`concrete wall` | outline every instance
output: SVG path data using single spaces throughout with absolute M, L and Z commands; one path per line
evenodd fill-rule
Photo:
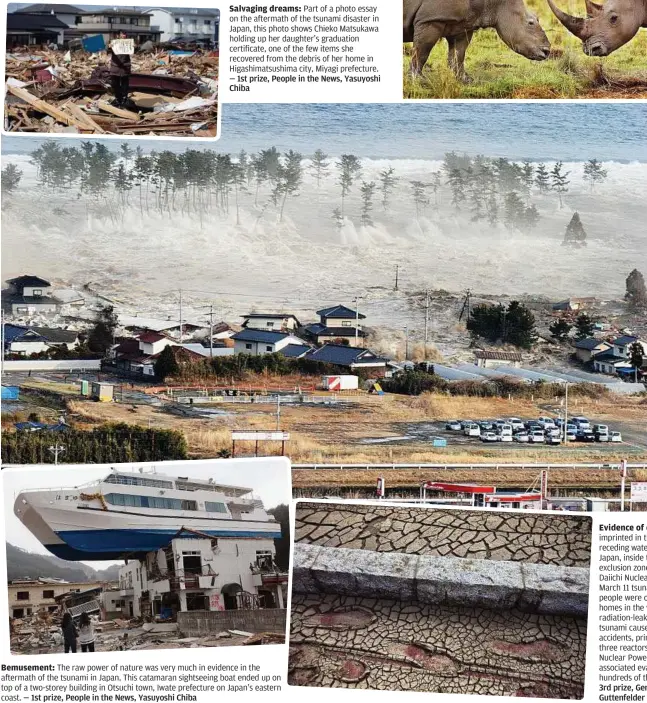
M 4 360 L 4 370 L 17 372 L 34 371 L 63 371 L 100 370 L 100 360 L 58 360 L 16 360 L 18 361 Z
M 360 549 L 334 548 L 296 543 L 293 552 L 292 588 L 295 593 L 330 593 L 338 595 L 359 596 L 419 602 L 423 604 L 484 607 L 491 609 L 518 609 L 522 611 L 556 615 L 586 616 L 588 608 L 589 584 L 589 569 L 582 567 L 564 567 L 547 564 L 381 552 Z
M 183 635 L 189 637 L 196 637 L 225 630 L 233 629 L 256 633 L 257 632 L 271 632 L 284 633 L 286 628 L 286 609 L 260 609 L 256 610 L 199 611 L 195 611 L 178 613 L 178 626 Z

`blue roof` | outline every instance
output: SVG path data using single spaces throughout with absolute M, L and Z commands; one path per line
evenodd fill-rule
M 579 349 L 592 350 L 601 344 L 607 343 L 602 340 L 590 337 L 592 338 L 588 338 L 582 339 L 576 342 L 575 347 Z
M 287 357 L 292 358 L 298 358 L 302 356 L 308 352 L 312 348 L 306 345 L 288 344 L 287 346 L 279 350 L 279 354 L 280 353 Z
M 244 329 L 232 336 L 234 340 L 242 341 L 275 343 L 291 336 L 289 333 L 281 332 L 276 332 L 252 329 Z
M 377 356 L 368 349 L 352 347 L 345 345 L 326 344 L 322 347 L 311 351 L 307 356 L 308 359 L 343 366 L 348 366 L 354 364 L 382 362 L 387 363 L 386 359 Z
M 317 314 L 325 318 L 333 318 L 346 319 L 350 318 L 365 319 L 366 316 L 341 304 L 331 307 L 325 308 L 316 312 Z
M 615 346 L 624 346 L 632 344 L 638 340 L 638 338 L 634 336 L 630 335 L 622 335 L 612 340 L 612 344 Z

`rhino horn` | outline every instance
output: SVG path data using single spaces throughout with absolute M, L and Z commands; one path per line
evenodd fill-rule
M 603 5 L 597 3 L 590 0 L 585 0 L 585 3 L 587 11 L 588 17 L 594 17 L 600 13 L 603 9 Z
M 567 29 L 569 31 L 577 37 L 582 39 L 584 34 L 586 19 L 572 16 L 564 12 L 556 6 L 553 0 L 547 0 L 550 7 L 553 13 L 557 18 Z

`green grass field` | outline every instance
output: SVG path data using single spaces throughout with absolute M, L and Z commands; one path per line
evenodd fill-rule
M 583 54 L 581 42 L 564 28 L 553 15 L 545 0 L 526 0 L 527 5 L 539 15 L 541 23 L 552 45 L 553 55 L 546 61 L 534 62 L 514 53 L 499 38 L 494 30 L 480 30 L 475 35 L 466 55 L 466 70 L 474 82 L 467 84 L 457 81 L 447 66 L 447 44 L 443 39 L 434 49 L 421 76 L 413 79 L 409 71 L 411 44 L 404 45 L 404 99 L 457 98 L 483 99 L 490 98 L 647 98 L 647 30 L 642 29 L 632 41 L 606 58 L 592 58 Z M 560 7 L 571 14 L 584 16 L 584 2 L 577 0 L 558 0 Z

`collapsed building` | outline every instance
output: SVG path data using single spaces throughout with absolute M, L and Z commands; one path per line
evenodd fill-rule
M 176 618 L 178 613 L 194 611 L 254 610 L 268 608 L 285 608 L 285 590 L 289 576 L 278 568 L 274 560 L 274 540 L 244 537 L 216 538 L 200 532 L 184 529 L 164 547 L 148 553 L 137 559 L 130 559 L 120 570 L 119 577 L 120 595 L 123 599 L 122 613 L 127 617 L 140 617 L 165 620 Z

